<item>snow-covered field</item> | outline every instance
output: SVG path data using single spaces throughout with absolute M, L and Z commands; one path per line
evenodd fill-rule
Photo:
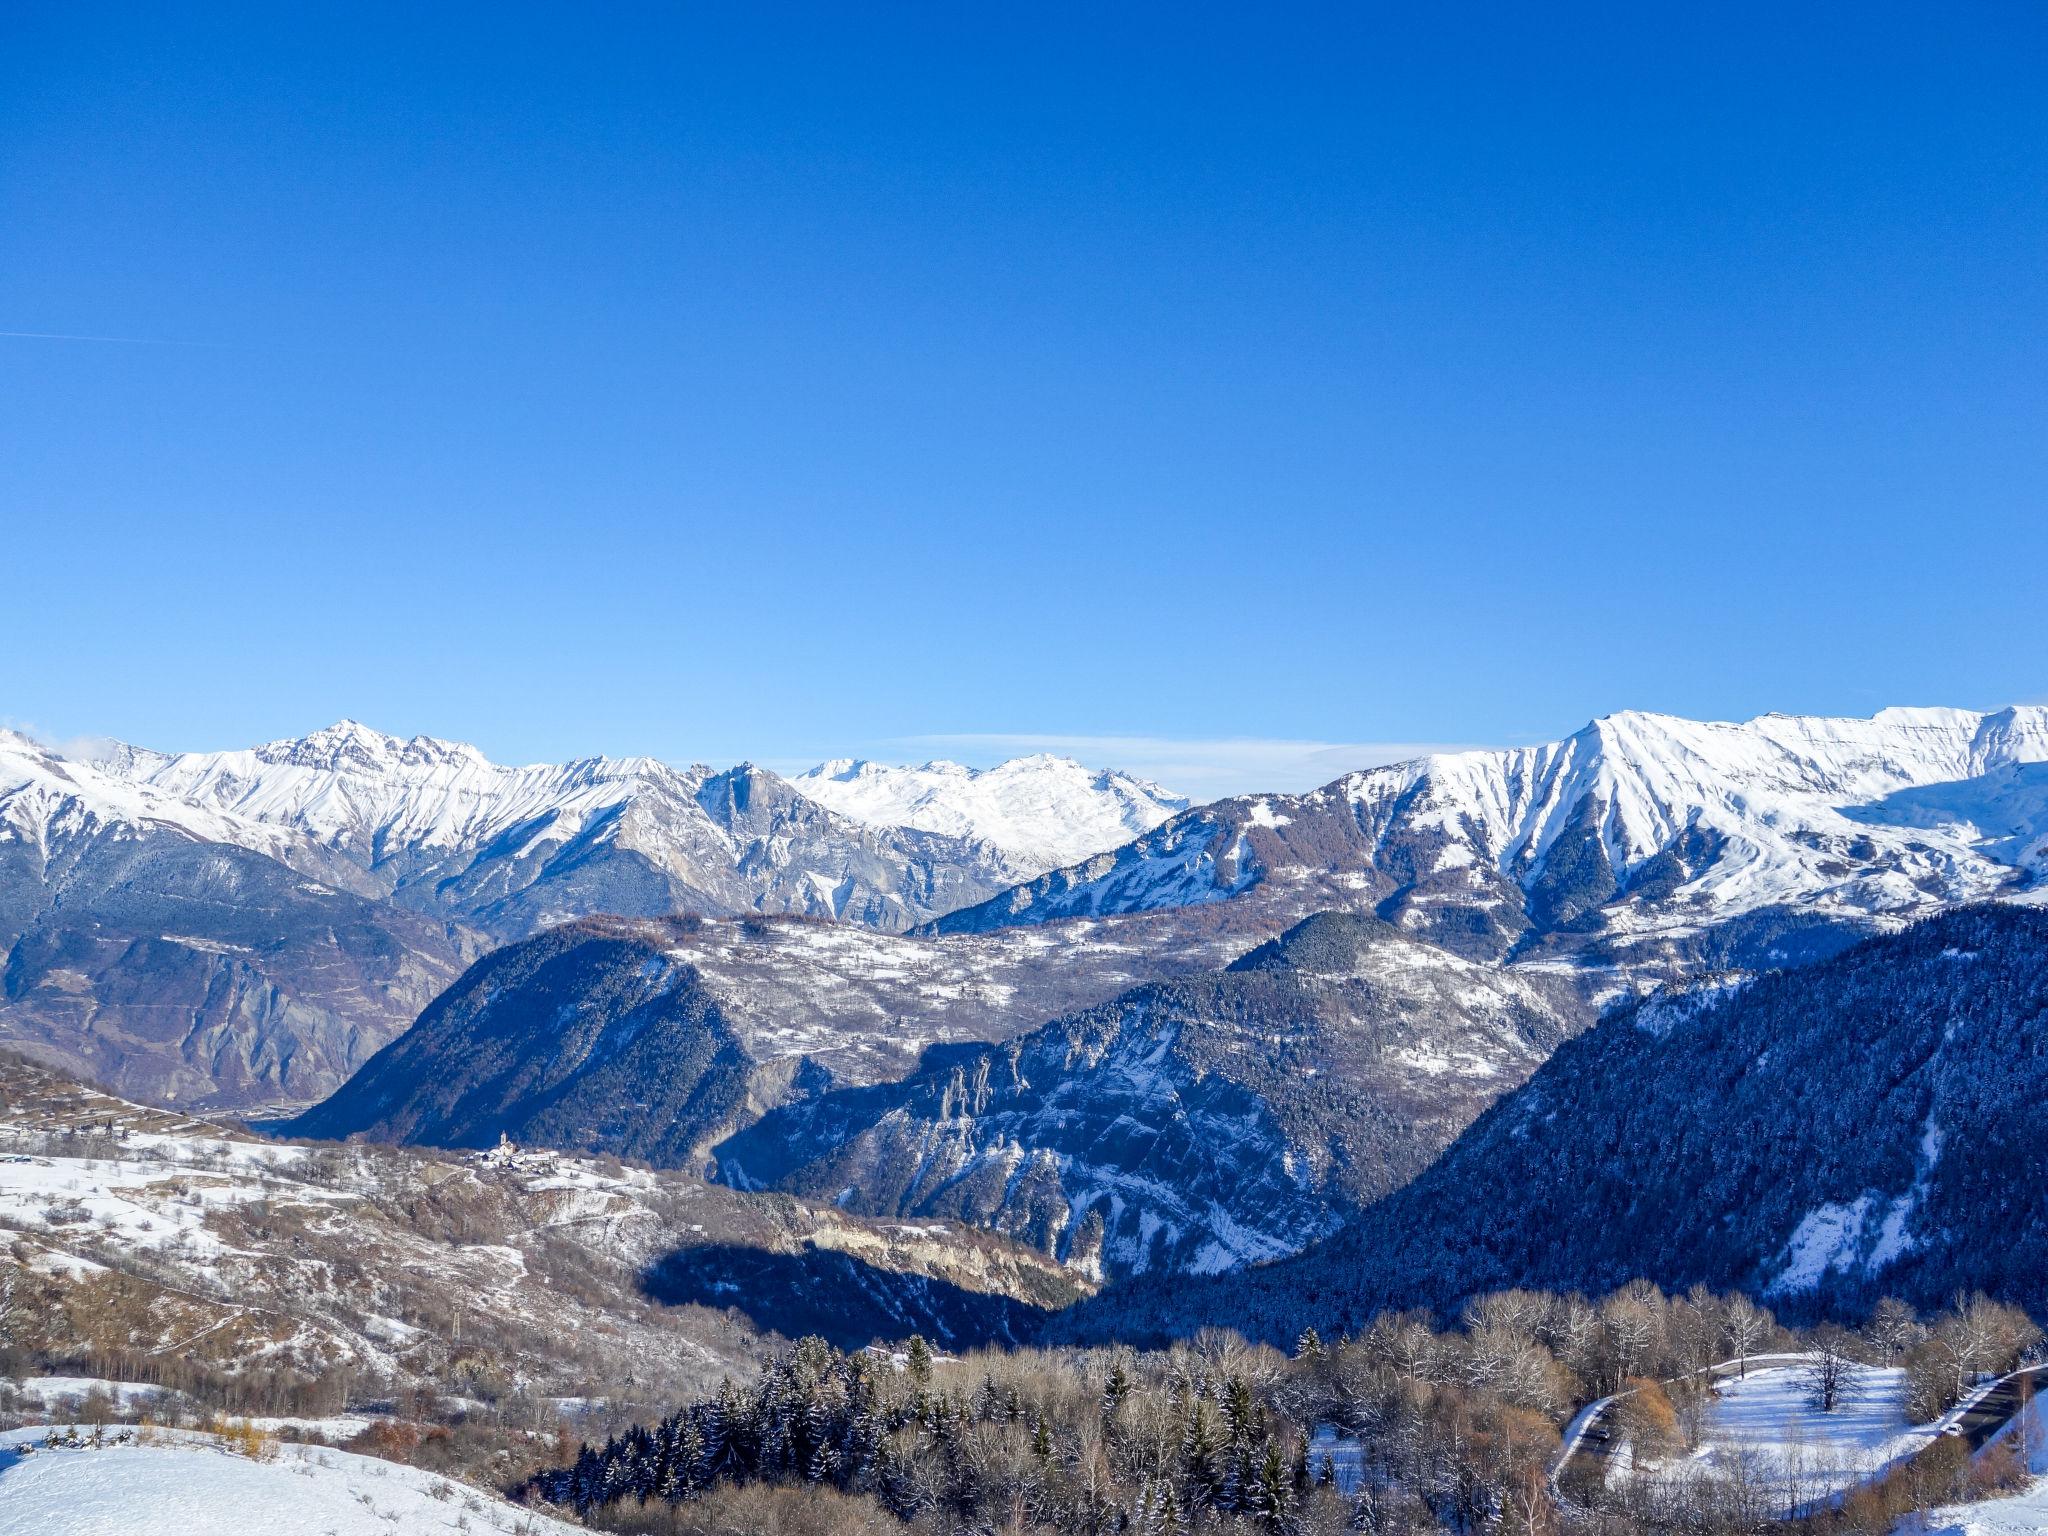
M 349 1453 L 309 1446 L 281 1445 L 270 1460 L 251 1460 L 200 1436 L 165 1434 L 157 1444 L 84 1449 L 18 1449 L 42 1441 L 46 1428 L 0 1432 L 0 1536 L 334 1536 L 434 1536 L 461 1531 L 567 1536 L 573 1528 L 428 1472 Z
M 1836 1409 L 1824 1413 L 1814 1406 L 1804 1367 L 1788 1366 L 1752 1371 L 1747 1377 L 1722 1382 L 1719 1397 L 1708 1404 L 1701 1428 L 1699 1449 L 1689 1457 L 1665 1463 L 1653 1474 L 1663 1479 L 1702 1475 L 1742 1479 L 1774 1491 L 1788 1510 L 1823 1499 L 1880 1474 L 1888 1464 L 1925 1446 L 1939 1433 L 1940 1423 L 1912 1424 L 1902 1407 L 1906 1374 L 1898 1368 L 1856 1367 Z
M 2048 1531 L 2048 1477 L 2043 1477 L 2024 1492 L 2004 1498 L 1934 1510 L 1921 1517 L 1911 1518 L 1899 1528 L 1899 1536 L 2041 1536 Z
M 1342 1494 L 1348 1497 L 1355 1495 L 1364 1482 L 1364 1457 L 1362 1444 L 1356 1437 L 1326 1423 L 1316 1424 L 1309 1446 L 1310 1466 L 1319 1475 L 1325 1460 L 1329 1463 L 1335 1487 Z
M 15 1396 L 39 1409 L 54 1412 L 77 1408 L 90 1394 L 99 1393 L 113 1401 L 124 1412 L 148 1406 L 152 1400 L 162 1395 L 163 1389 L 153 1385 L 91 1377 L 43 1375 L 26 1377 L 18 1385 Z M 0 1379 L 0 1388 L 7 1384 Z

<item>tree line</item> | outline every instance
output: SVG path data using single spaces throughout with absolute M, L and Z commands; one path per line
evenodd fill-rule
M 1512 1290 L 1476 1298 L 1450 1328 L 1421 1313 L 1382 1313 L 1358 1334 L 1329 1341 L 1306 1329 L 1289 1353 L 1215 1329 L 1161 1351 L 1012 1349 L 940 1360 L 918 1339 L 903 1353 L 839 1350 L 812 1338 L 780 1351 L 757 1379 L 614 1435 L 534 1478 L 524 1491 L 609 1530 L 696 1535 L 727 1530 L 1105 1533 L 1418 1536 L 1450 1531 L 1555 1532 L 1561 1513 L 1551 1474 L 1566 1421 L 1591 1399 L 1625 1391 L 1623 1428 L 1650 1455 L 1677 1455 L 1698 1442 L 1712 1404 L 1707 1366 L 1795 1348 L 1811 1356 L 1810 1389 L 1840 1395 L 1845 1372 L 1886 1364 L 1905 1367 L 1911 1414 L 1931 1418 L 1982 1375 L 2006 1369 L 2041 1338 L 2024 1313 L 1975 1297 L 1928 1319 L 1893 1301 L 1876 1308 L 1861 1327 L 1792 1332 L 1748 1297 L 1696 1291 L 1674 1298 L 1641 1281 L 1600 1299 Z M 1566 1489 L 1576 1521 L 1595 1530 L 1733 1532 L 1782 1518 L 1768 1487 L 1704 1485 Z M 1957 1493 L 1957 1477 L 1923 1475 L 1891 1501 Z

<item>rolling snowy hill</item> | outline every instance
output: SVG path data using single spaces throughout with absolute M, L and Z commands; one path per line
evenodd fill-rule
M 333 1096 L 293 1124 L 299 1134 L 483 1147 L 498 1138 L 696 1168 L 712 1157 L 732 1185 L 786 1191 L 876 1218 L 951 1219 L 1009 1235 L 1092 1275 L 1223 1268 L 1293 1252 L 1415 1174 L 1496 1095 L 1520 1082 L 1591 1015 L 1569 978 L 1464 959 L 1370 918 L 1328 913 L 1262 946 L 1164 914 L 924 940 L 797 921 L 580 923 L 500 950 L 478 964 Z
M 905 1080 L 795 1097 L 715 1148 L 722 1177 L 743 1188 L 779 1188 L 876 1216 L 949 1217 L 1008 1234 L 1095 1274 L 1119 1277 L 1150 1271 L 1212 1273 L 1294 1252 L 1415 1175 L 1493 1098 L 1526 1078 L 1586 1017 L 1570 989 L 1556 978 L 1467 961 L 1368 918 L 1326 913 L 1219 970 L 1143 986 L 1000 1045 L 933 1048 Z

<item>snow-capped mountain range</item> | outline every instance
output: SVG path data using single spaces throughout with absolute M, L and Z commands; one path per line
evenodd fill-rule
M 457 742 L 392 737 L 352 723 L 246 750 L 178 755 L 117 746 L 82 760 L 0 733 L 0 1031 L 138 1095 L 226 1103 L 303 1102 L 331 1090 L 487 948 L 587 914 L 822 917 L 866 932 L 971 934 L 1063 918 L 1155 914 L 1129 967 L 1139 976 L 1195 934 L 1249 946 L 1321 910 L 1370 914 L 1468 960 L 1569 967 L 1594 999 L 1716 967 L 1757 968 L 1829 951 L 1862 932 L 1961 901 L 2048 897 L 2048 709 L 1892 709 L 1867 720 L 1769 716 L 1736 725 L 1624 712 L 1544 746 L 1440 755 L 1350 775 L 1309 794 L 1248 796 L 1175 811 L 1175 797 L 1141 781 L 1042 756 L 987 770 L 829 762 L 792 782 L 747 764 L 723 772 L 634 757 L 508 768 Z M 895 968 L 892 957 L 848 955 L 849 976 Z M 923 1018 L 900 1019 L 904 1037 L 945 1038 Z M 1019 1010 L 1015 1030 L 1036 1028 L 1048 1014 Z
M 305 736 L 227 752 L 168 754 L 127 746 L 107 748 L 89 766 L 112 779 L 147 788 L 213 816 L 202 834 L 242 841 L 245 823 L 290 829 L 373 870 L 400 858 L 427 859 L 444 880 L 452 857 L 491 846 L 498 858 L 528 859 L 585 834 L 634 850 L 695 889 L 743 910 L 717 864 L 776 866 L 781 847 L 748 848 L 745 828 L 706 840 L 701 820 L 732 822 L 735 804 L 771 797 L 786 814 L 805 816 L 814 834 L 862 843 L 865 827 L 908 863 L 945 861 L 986 884 L 1004 884 L 1115 846 L 1185 808 L 1188 802 L 1144 781 L 1043 754 L 980 771 L 941 761 L 913 769 L 845 758 L 785 781 L 748 763 L 722 773 L 702 766 L 679 768 L 649 757 L 595 758 L 517 767 L 494 764 L 473 746 L 424 736 L 401 740 L 349 720 Z M 844 870 L 803 869 L 812 890 L 789 892 L 769 907 L 899 926 L 958 895 L 951 881 L 935 880 L 931 901 L 907 894 L 874 910 L 847 912 Z M 788 808 L 790 788 L 844 822 Z
M 1602 717 L 1565 740 L 1531 747 L 1438 755 L 1349 775 L 1305 796 L 1247 796 L 1192 809 L 1119 849 L 1061 869 L 940 921 L 943 932 L 1226 900 L 1266 902 L 1295 913 L 1321 906 L 1373 910 L 1432 940 L 1496 959 L 1542 947 L 1618 951 L 1639 940 L 1685 941 L 1718 926 L 1767 913 L 1804 920 L 1893 920 L 1950 904 L 1994 896 L 2037 897 L 2048 868 L 2048 709 L 2030 705 L 1986 713 L 1952 709 L 1888 709 L 1867 720 L 1766 715 L 1737 725 L 1631 712 Z
M 239 751 L 169 755 L 123 747 L 103 754 L 96 767 L 231 820 L 230 827 L 280 828 L 351 862 L 394 898 L 512 938 L 594 910 L 632 913 L 788 911 L 899 928 L 1015 879 L 1017 871 L 994 845 L 891 828 L 875 829 L 839 817 L 752 764 L 720 772 L 639 757 L 511 767 L 492 763 L 473 747 L 422 736 L 403 741 L 346 721 L 309 735 Z
M 834 759 L 791 779 L 796 789 L 847 817 L 871 825 L 906 827 L 994 843 L 1017 865 L 1034 875 L 1118 846 L 1188 808 L 1188 800 L 1147 781 L 1112 770 L 1093 770 L 1069 758 L 1039 753 L 980 770 L 942 759 L 907 768 L 858 759 Z
M 235 751 L 173 754 L 114 744 L 85 759 L 65 757 L 15 732 L 0 733 L 0 948 L 9 977 L 0 1030 L 46 1047 L 56 1060 L 148 1097 L 302 1100 L 329 1091 L 488 946 L 596 912 L 630 916 L 792 914 L 898 932 L 1003 889 L 1043 868 L 1042 855 L 1005 846 L 1100 826 L 1106 839 L 1129 811 L 1127 781 L 1054 760 L 995 776 L 1006 792 L 985 799 L 1004 813 L 984 837 L 968 808 L 950 815 L 951 833 L 844 816 L 756 766 L 679 768 L 644 757 L 507 768 L 470 746 L 423 736 L 402 740 L 347 720 L 308 736 Z M 1037 774 L 1058 782 L 1035 796 L 1029 786 Z M 1035 805 L 1051 827 L 1029 823 Z

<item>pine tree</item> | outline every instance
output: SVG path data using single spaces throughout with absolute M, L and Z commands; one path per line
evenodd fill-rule
M 1113 1359 L 1102 1397 L 1101 1409 L 1105 1425 L 1114 1420 L 1116 1413 L 1131 1390 L 1131 1381 L 1121 1354 Z
M 1250 1439 L 1254 1433 L 1256 1411 L 1249 1384 L 1240 1376 L 1232 1375 L 1226 1384 L 1222 1404 L 1222 1410 L 1230 1440 L 1234 1443 Z
M 578 1457 L 569 1479 L 568 1502 L 581 1513 L 600 1503 L 603 1468 L 600 1455 L 586 1443 L 580 1449 Z
M 933 1364 L 932 1352 L 928 1343 L 921 1334 L 913 1334 L 906 1346 L 906 1369 L 912 1380 L 921 1386 L 930 1380 Z
M 740 1465 L 740 1457 L 733 1440 L 739 1415 L 736 1389 L 729 1377 L 722 1381 L 716 1396 L 703 1413 L 702 1434 L 704 1443 L 703 1464 L 706 1481 L 713 1481 L 735 1470 Z
M 674 1502 L 694 1498 L 703 1486 L 703 1467 L 705 1459 L 705 1440 L 695 1418 L 684 1419 L 678 1434 L 674 1459 L 674 1473 L 669 1487 L 663 1490 L 663 1496 Z
M 1216 1502 L 1217 1507 L 1228 1512 L 1250 1511 L 1260 1468 L 1251 1439 L 1235 1436 L 1230 1442 L 1226 1458 L 1227 1468 Z
M 1206 1403 L 1198 1399 L 1193 1402 L 1183 1436 L 1181 1457 L 1183 1469 L 1192 1494 L 1203 1503 L 1215 1504 L 1223 1491 L 1224 1481 L 1218 1462 L 1223 1446 Z
M 1277 1536 L 1286 1529 L 1292 1501 L 1289 1489 L 1287 1468 L 1277 1445 L 1267 1440 L 1258 1469 L 1248 1510 L 1270 1536 Z
M 1304 1329 L 1297 1341 L 1295 1353 L 1298 1360 L 1309 1362 L 1321 1362 L 1325 1357 L 1325 1348 L 1315 1328 L 1311 1326 Z

